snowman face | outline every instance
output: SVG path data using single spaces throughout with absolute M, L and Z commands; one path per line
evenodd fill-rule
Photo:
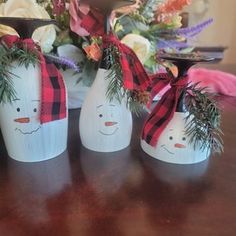
M 164 136 L 160 139 L 161 144 L 160 147 L 163 151 L 167 153 L 167 155 L 174 155 L 178 152 L 184 152 L 184 150 L 188 149 L 190 144 L 188 143 L 187 139 L 188 139 L 185 133 L 185 130 L 175 130 L 178 128 L 169 128 L 171 129 L 167 129 Z
M 101 152 L 112 152 L 120 150 L 125 148 L 129 145 L 131 137 L 132 127 L 132 119 L 131 112 L 127 109 L 127 105 L 124 98 L 121 102 L 115 99 L 109 100 L 106 95 L 109 82 L 109 80 L 103 78 L 107 78 L 110 72 L 104 69 L 100 68 L 97 73 L 95 80 L 84 101 L 82 107 L 80 115 L 79 125 L 81 141 L 84 147 L 94 151 Z
M 186 123 L 185 119 L 188 114 L 187 113 L 175 112 L 174 116 L 162 133 L 157 143 L 156 147 L 152 147 L 152 146 L 148 144 L 143 140 L 141 142 L 142 149 L 151 156 L 155 158 L 166 162 L 178 164 L 190 164 L 200 162 L 206 159 L 210 155 L 210 150 L 208 149 L 203 150 L 198 146 L 194 148 L 193 144 L 190 141 L 190 137 L 186 134 L 185 129 Z
M 7 150 L 9 156 L 19 161 L 28 162 L 33 162 L 45 160 L 52 158 L 60 154 L 66 149 L 67 133 L 67 119 L 59 120 L 42 124 L 40 123 L 41 93 L 41 72 L 39 66 L 30 65 L 26 70 L 25 66 L 19 66 L 17 62 L 14 62 L 10 68 L 12 69 L 12 74 L 16 75 L 13 80 L 17 98 L 11 103 L 0 103 L 0 123 L 2 132 Z
M 98 129 L 99 134 L 107 136 L 111 136 L 115 134 L 119 129 L 119 116 L 116 107 L 116 105 L 114 104 L 108 103 L 110 104 L 104 104 L 98 105 L 96 109 L 97 113 L 98 121 L 99 125 L 98 126 L 99 131 Z
M 171 159 L 172 158 L 181 158 L 185 156 L 192 156 L 195 151 L 192 144 L 190 142 L 190 137 L 186 135 L 185 129 L 186 123 L 184 117 L 185 119 L 186 114 L 176 112 L 173 118 L 167 126 L 166 128 L 161 135 L 158 141 L 156 149 L 156 153 L 159 156 L 167 157 Z
M 13 124 L 12 126 L 16 132 L 22 135 L 33 135 L 38 132 L 41 128 L 41 124 L 39 122 L 39 116 L 40 100 L 35 99 L 31 99 L 29 103 L 28 102 L 26 107 L 24 104 L 26 103 L 23 100 L 19 99 L 15 99 L 13 102 L 12 106 L 10 107 L 12 115 L 10 119 L 13 119 L 10 121 L 14 123 Z

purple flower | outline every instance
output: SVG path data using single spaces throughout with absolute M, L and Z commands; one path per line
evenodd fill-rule
M 79 66 L 77 66 L 76 62 L 70 59 L 64 57 L 60 57 L 52 54 L 45 54 L 46 57 L 53 61 L 53 62 L 58 64 L 67 66 L 69 68 L 74 70 L 74 71 L 79 73 L 80 71 L 81 73 L 81 70 Z

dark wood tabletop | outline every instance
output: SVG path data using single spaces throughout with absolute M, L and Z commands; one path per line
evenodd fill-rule
M 211 156 L 208 161 L 192 165 L 178 165 L 168 164 L 151 158 L 141 150 L 139 143 L 139 137 L 145 115 L 134 119 L 134 127 L 131 145 L 123 151 L 112 153 L 98 153 L 87 150 L 81 146 L 78 128 L 79 110 L 71 110 L 69 114 L 69 127 L 68 150 L 58 157 L 48 161 L 37 163 L 21 163 L 10 159 L 7 155 L 2 137 L 0 141 L 0 236 L 7 236 L 99 236 L 220 236 L 236 236 L 236 98 L 230 97 L 219 97 L 219 103 L 222 109 L 222 127 L 224 134 L 225 152 L 220 156 Z M 221 69 L 236 74 L 236 65 L 225 65 L 216 64 L 207 66 L 214 69 Z

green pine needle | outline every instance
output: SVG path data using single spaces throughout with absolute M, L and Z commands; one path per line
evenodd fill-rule
M 206 88 L 197 88 L 198 83 L 187 87 L 186 90 L 186 102 L 189 113 L 188 117 L 186 119 L 187 124 L 186 127 L 186 133 L 190 138 L 190 143 L 193 143 L 194 148 L 199 147 L 203 150 L 208 149 L 219 153 L 223 152 L 223 141 L 221 137 L 222 131 L 220 128 L 221 118 L 220 111 L 215 102 L 210 94 L 206 92 Z
M 11 64 L 14 60 L 18 63 L 18 67 L 24 65 L 27 69 L 30 64 L 35 65 L 39 62 L 37 54 L 37 50 L 29 50 L 26 48 L 21 49 L 14 46 L 10 48 L 8 48 L 6 44 L 2 43 L 0 46 L 0 99 L 0 103 L 4 103 L 11 102 L 16 98 L 16 92 L 12 79 L 17 76 L 11 72 Z
M 109 81 L 109 82 L 106 94 L 107 98 L 111 101 L 115 99 L 121 103 L 125 98 L 126 102 L 126 105 L 129 110 L 137 115 L 141 114 L 140 113 L 143 109 L 143 105 L 141 104 L 137 101 L 135 99 L 132 95 L 132 91 L 129 90 L 124 88 L 123 83 L 123 76 L 122 69 L 120 63 L 120 53 L 117 47 L 113 46 L 111 46 L 106 50 L 109 50 L 109 57 L 104 59 L 106 59 L 109 61 L 110 65 L 110 72 L 107 77 L 106 79 L 110 80 Z

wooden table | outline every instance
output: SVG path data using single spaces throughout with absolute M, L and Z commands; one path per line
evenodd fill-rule
M 220 97 L 220 103 L 223 108 L 222 127 L 224 133 L 225 151 L 222 156 L 212 156 L 208 161 L 194 165 L 184 166 L 167 164 L 153 159 L 144 154 L 139 145 L 139 137 L 144 117 L 134 118 L 134 129 L 131 146 L 126 149 L 117 153 L 103 154 L 89 151 L 81 146 L 78 130 L 79 109 L 70 111 L 69 128 L 68 151 L 53 160 L 39 163 L 20 163 L 8 158 L 1 138 L 0 151 L 0 236 L 7 236 L 65 236 L 111 236 L 235 236 L 236 233 L 236 98 L 228 97 Z M 209 67 L 214 68 L 219 68 L 236 74 L 236 66 L 222 66 L 216 64 Z

